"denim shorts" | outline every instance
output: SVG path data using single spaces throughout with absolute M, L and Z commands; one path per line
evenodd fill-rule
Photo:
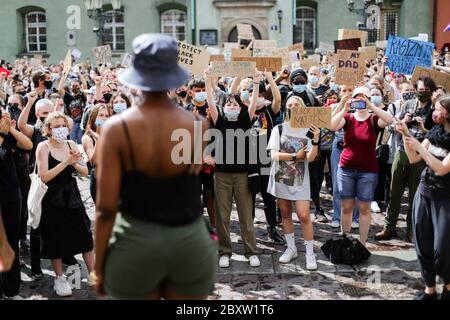
M 361 201 L 368 202 L 372 202 L 374 198 L 374 193 L 377 185 L 378 179 L 378 174 L 370 172 L 362 172 L 357 170 L 339 167 L 337 173 L 337 178 L 338 188 L 340 195 L 341 200 L 357 198 Z

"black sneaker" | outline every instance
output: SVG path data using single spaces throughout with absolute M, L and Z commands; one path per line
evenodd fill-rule
M 268 227 L 268 232 L 269 238 L 275 243 L 273 244 L 280 245 L 285 245 L 286 243 L 284 237 L 281 236 L 275 228 Z
M 76 265 L 78 265 L 79 264 L 75 257 L 71 256 L 73 257 L 68 257 L 62 258 L 62 264 L 69 266 Z
M 450 291 L 448 290 L 444 287 L 441 297 L 441 300 L 444 301 L 450 301 Z
M 325 214 L 324 210 L 320 207 L 315 209 L 315 218 L 317 222 L 322 223 L 327 223 L 328 221 L 328 219 Z
M 427 300 L 431 301 L 433 300 L 437 300 L 437 295 L 436 291 L 435 293 L 431 295 L 427 294 L 424 291 L 419 293 L 415 296 L 414 300 Z
M 43 270 L 38 270 L 36 271 L 32 271 L 31 276 L 32 280 L 34 281 L 38 281 L 42 279 L 43 279 L 44 275 L 42 271 Z
M 24 251 L 29 251 L 30 248 L 30 244 L 29 240 L 25 239 L 21 239 L 23 240 L 20 240 L 20 249 Z
M 281 213 L 279 208 L 277 208 L 276 213 L 276 222 L 277 226 L 280 226 L 282 223 L 282 218 Z

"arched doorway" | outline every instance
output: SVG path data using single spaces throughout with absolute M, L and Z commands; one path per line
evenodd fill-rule
M 238 42 L 238 36 L 237 27 L 234 27 L 230 32 L 228 38 L 228 42 Z M 261 34 L 257 28 L 252 25 L 253 34 L 256 40 L 260 40 L 262 39 Z M 240 42 L 244 44 L 245 44 L 246 41 L 244 40 Z M 249 40 L 248 42 L 250 42 Z

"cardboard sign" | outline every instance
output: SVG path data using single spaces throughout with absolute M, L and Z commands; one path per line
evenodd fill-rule
M 343 40 L 350 39 L 359 38 L 361 42 L 361 46 L 365 46 L 367 42 L 368 37 L 368 33 L 369 32 L 365 31 L 350 29 L 339 29 L 338 34 L 338 40 Z
M 334 46 L 331 44 L 326 43 L 322 42 L 320 42 L 318 49 L 320 53 L 322 53 L 324 55 L 328 53 L 329 52 L 333 52 L 334 50 Z
M 249 50 L 245 50 L 236 48 L 232 48 L 234 49 L 231 49 L 231 57 L 250 57 L 252 56 L 252 52 Z
M 309 128 L 312 124 L 319 128 L 331 128 L 331 118 L 332 108 L 316 107 L 307 107 L 305 108 L 292 108 L 290 120 L 290 126 L 293 128 Z
M 276 40 L 254 40 L 253 43 L 253 56 L 256 57 L 261 57 L 274 56 L 274 54 L 277 48 L 277 44 Z
M 377 47 L 375 48 L 384 49 L 388 46 L 387 45 L 388 41 L 384 40 L 382 41 L 376 41 L 375 46 Z
M 72 54 L 70 49 L 69 49 L 64 59 L 63 75 L 61 79 L 61 81 L 65 82 L 66 78 L 67 78 L 72 67 Z
M 333 52 L 328 52 L 327 55 L 327 60 L 328 64 L 332 64 L 334 65 L 337 59 L 337 54 Z
M 340 50 L 337 54 L 337 58 L 335 63 L 336 71 L 336 83 L 340 85 L 354 85 L 364 80 L 364 75 L 366 68 L 364 56 L 361 52 L 355 51 Z
M 437 85 L 441 85 L 442 86 L 448 90 L 450 90 L 450 74 L 444 72 L 440 72 L 435 70 L 429 69 L 424 68 L 420 66 L 416 66 L 412 77 L 412 81 L 414 82 L 418 81 L 421 76 L 425 76 L 429 77 L 433 79 Z
M 217 61 L 225 61 L 225 56 L 221 54 L 217 55 L 213 54 L 210 57 L 210 62 Z
M 106 46 L 102 46 L 93 48 L 93 54 L 94 54 L 97 65 L 104 65 L 111 64 L 112 60 L 112 54 L 110 45 L 104 45 Z
M 376 60 L 377 54 L 377 48 L 374 46 L 369 46 L 367 47 L 361 47 L 357 50 L 365 55 L 366 60 Z
M 72 51 L 72 55 L 75 60 L 79 60 L 81 58 L 82 54 L 82 53 L 79 49 L 75 48 Z
M 237 24 L 238 38 L 244 40 L 250 40 L 254 39 L 253 30 L 251 25 L 247 24 Z
M 304 59 L 300 61 L 300 65 L 302 69 L 303 69 L 307 72 L 312 67 L 318 66 L 319 64 L 315 58 L 307 58 L 309 59 Z
M 302 56 L 305 52 L 304 47 L 302 43 L 298 43 L 296 44 L 290 45 L 288 48 L 289 51 L 299 51 Z
M 204 71 L 209 64 L 210 60 L 210 53 L 205 49 L 198 47 L 192 45 L 185 42 L 178 41 L 178 63 L 183 67 L 187 69 L 195 76 L 202 76 Z
M 131 54 L 127 53 L 125 53 L 122 59 L 121 65 L 122 67 L 127 68 L 131 66 L 133 62 L 133 58 Z
M 291 64 L 300 60 L 300 52 L 295 50 L 290 51 L 289 47 L 284 47 L 286 48 L 279 48 L 274 51 L 274 56 L 277 56 L 282 58 L 282 62 L 283 66 L 286 65 L 291 65 Z
M 346 50 L 357 51 L 360 46 L 361 48 L 361 42 L 360 38 L 352 38 L 354 39 L 350 39 L 340 40 L 334 41 L 335 52 L 336 54 L 338 50 Z
M 429 42 L 420 41 L 403 38 L 402 37 L 390 36 L 386 50 L 386 55 L 388 59 L 387 65 L 391 71 L 407 75 L 412 75 L 416 66 L 421 66 L 430 69 L 432 69 L 434 44 Z
M 239 48 L 239 43 L 231 42 L 225 42 L 224 45 L 224 51 L 232 51 L 230 50 L 235 49 Z
M 256 71 L 256 63 L 247 61 L 238 61 L 226 62 L 214 61 L 212 63 L 210 75 L 214 77 L 221 77 L 225 76 L 238 77 L 244 78 L 243 77 L 253 76 Z
M 278 57 L 236 57 L 232 59 L 234 60 L 232 61 L 249 61 L 254 62 L 256 63 L 256 67 L 259 71 L 264 72 L 277 72 L 281 70 L 282 68 L 282 58 Z
M 307 58 L 315 60 L 319 65 L 321 62 L 321 58 L 320 54 L 315 54 L 310 56 Z

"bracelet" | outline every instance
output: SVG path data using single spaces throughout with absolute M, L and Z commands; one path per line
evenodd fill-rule
M 320 145 L 320 142 L 317 142 L 317 143 L 312 140 L 312 145 L 315 146 Z

